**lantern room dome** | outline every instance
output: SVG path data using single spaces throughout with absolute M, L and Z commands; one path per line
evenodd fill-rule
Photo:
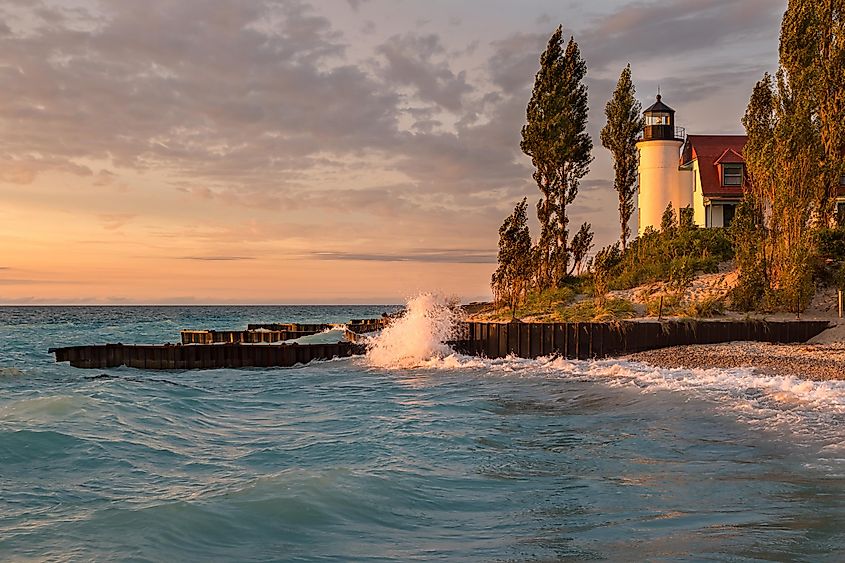
M 642 137 L 642 141 L 662 140 L 683 141 L 685 133 L 683 128 L 675 126 L 674 116 L 676 111 L 662 102 L 662 96 L 658 93 L 655 103 L 643 112 L 645 123 Z
M 656 97 L 656 103 L 644 110 L 644 114 L 647 115 L 653 113 L 667 113 L 674 114 L 675 110 L 671 108 L 662 102 L 662 97 L 659 93 Z

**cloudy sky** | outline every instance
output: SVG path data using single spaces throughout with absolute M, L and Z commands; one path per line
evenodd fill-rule
M 689 133 L 741 133 L 740 118 L 756 79 L 776 67 L 778 30 L 786 0 L 73 0 L 0 0 L 0 303 L 393 303 L 422 290 L 440 290 L 470 300 L 488 297 L 500 223 L 521 197 L 537 198 L 529 161 L 519 150 L 520 131 L 540 53 L 558 23 L 580 43 L 587 65 L 595 161 L 572 210 L 572 222 L 591 221 L 599 246 L 613 241 L 617 232 L 611 161 L 598 140 L 604 106 L 623 66 L 630 61 L 640 100 L 649 106 L 658 87 Z

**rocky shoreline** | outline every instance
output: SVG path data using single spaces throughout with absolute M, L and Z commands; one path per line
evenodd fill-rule
M 817 381 L 832 380 L 845 380 L 845 342 L 788 345 L 751 342 L 733 342 L 724 344 L 684 346 L 646 351 L 626 356 L 626 360 L 642 362 L 664 368 L 695 368 L 699 369 L 720 368 L 750 368 L 764 375 L 790 376 Z

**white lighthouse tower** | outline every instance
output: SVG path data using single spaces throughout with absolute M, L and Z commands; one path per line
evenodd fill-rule
M 657 94 L 656 103 L 644 111 L 645 125 L 642 138 L 637 144 L 639 155 L 638 224 L 638 234 L 642 235 L 647 227 L 660 228 L 662 216 L 667 206 L 671 203 L 677 218 L 678 210 L 692 205 L 691 173 L 679 170 L 680 150 L 684 140 L 684 129 L 675 125 L 674 117 L 675 111 L 661 101 L 661 95 Z

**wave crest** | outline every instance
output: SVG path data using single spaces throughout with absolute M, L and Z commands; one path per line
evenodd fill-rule
M 460 315 L 450 299 L 436 293 L 422 293 L 408 301 L 404 315 L 393 322 L 368 344 L 367 363 L 375 368 L 400 369 L 424 366 L 432 361 L 448 357 L 455 352 L 445 343 L 454 337 Z

